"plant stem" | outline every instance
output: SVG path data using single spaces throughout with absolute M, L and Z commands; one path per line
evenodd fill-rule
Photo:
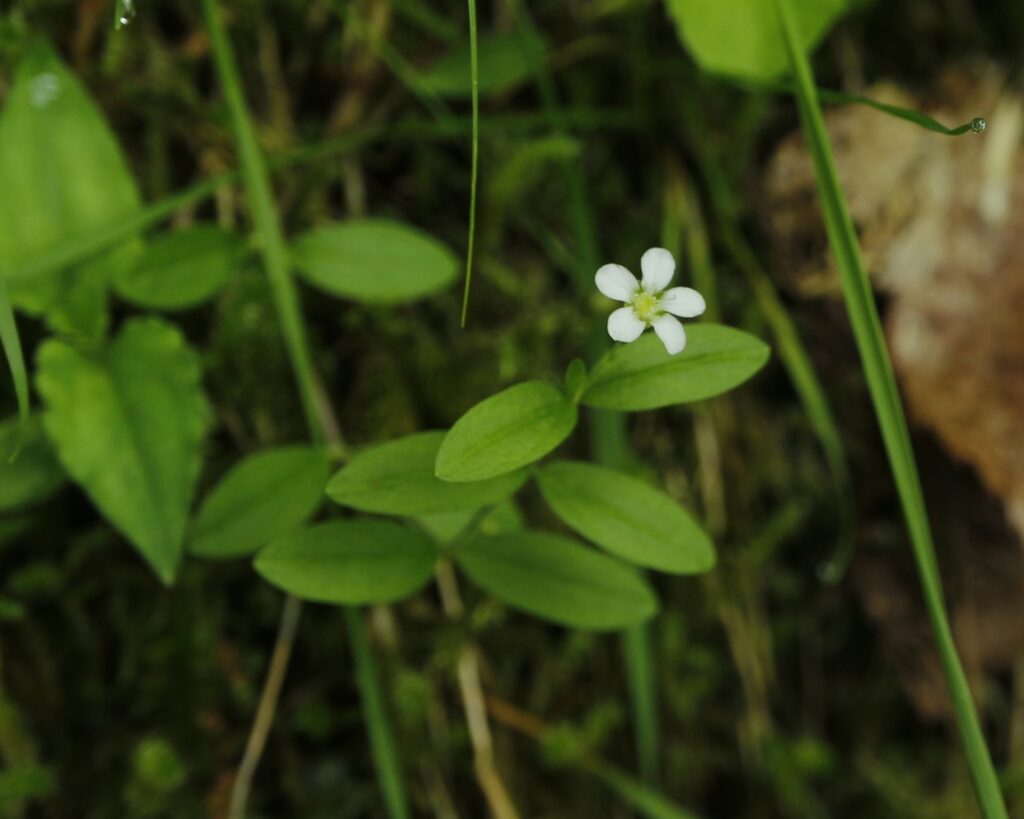
M 334 448 L 345 449 L 329 401 L 322 391 L 314 366 L 296 288 L 291 276 L 287 249 L 272 193 L 268 170 L 244 96 L 231 44 L 225 32 L 215 0 L 202 0 L 215 63 L 232 121 L 242 174 L 249 196 L 251 214 L 270 283 L 279 322 L 298 388 L 312 440 L 319 444 L 330 443 Z M 356 673 L 380 782 L 389 814 L 394 819 L 407 819 L 408 813 L 400 763 L 394 744 L 377 678 L 375 659 L 367 644 L 358 610 L 346 608 L 346 619 Z M 238 817 L 244 816 L 245 798 L 238 807 Z M 253 772 L 260 756 L 257 752 L 250 763 Z M 266 718 L 272 722 L 274 707 Z
M 236 776 L 232 790 L 228 814 L 228 819 L 243 819 L 254 775 L 265 746 L 273 722 L 300 620 L 302 604 L 295 596 L 288 595 L 285 600 L 271 660 L 251 731 Z
M 367 639 L 360 608 L 345 606 L 344 611 L 347 628 L 363 710 L 367 723 L 371 748 L 388 815 L 393 819 L 408 819 L 409 815 L 401 770 L 384 698 L 375 660 Z
M 812 157 L 829 239 L 840 272 L 848 313 L 903 509 L 927 609 L 950 692 L 979 803 L 986 819 L 1007 819 L 1006 808 L 948 620 L 930 528 L 907 425 L 869 281 L 861 257 L 859 244 L 839 179 L 814 86 L 811 68 L 801 42 L 789 0 L 775 0 L 775 7 L 797 81 L 796 94 L 806 137 Z
M 509 795 L 495 763 L 492 738 L 488 721 L 476 649 L 471 645 L 465 645 L 460 652 L 457 665 L 457 674 L 467 725 L 474 754 L 474 766 L 477 779 L 494 819 L 518 819 L 519 814 Z M 453 622 L 463 618 L 464 610 L 456 576 L 450 560 L 440 560 L 435 571 L 436 580 L 445 613 Z

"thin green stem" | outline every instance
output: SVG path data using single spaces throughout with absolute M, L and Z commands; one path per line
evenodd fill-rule
M 472 146 L 469 221 L 465 279 L 460 326 L 465 327 L 467 319 L 473 263 L 476 223 L 479 153 L 479 81 L 477 17 L 475 0 L 468 0 L 468 11 L 470 46 L 470 59 L 472 110 Z
M 374 656 L 366 637 L 366 629 L 360 610 L 353 607 L 343 607 L 350 646 L 353 656 L 356 673 L 356 680 L 367 725 L 373 757 L 389 817 L 393 819 L 408 819 L 409 814 L 397 748 L 395 744 Z
M 778 18 L 796 77 L 796 92 L 805 134 L 810 148 L 828 235 L 841 277 L 848 312 L 903 509 L 923 590 L 925 603 L 952 698 L 958 724 L 979 803 L 986 819 L 1006 819 L 1007 811 L 949 623 L 931 533 L 907 425 L 869 281 L 861 257 L 859 245 L 839 179 L 816 93 L 810 64 L 803 50 L 789 0 L 774 0 Z
M 11 372 L 22 425 L 28 420 L 30 404 L 28 377 L 20 338 L 9 294 L 5 275 L 0 274 L 0 340 Z M 13 459 L 18 450 L 17 446 L 9 456 Z
M 660 765 L 660 738 L 655 660 L 652 652 L 649 625 L 642 624 L 624 630 L 621 635 L 639 767 L 645 780 L 652 783 L 657 782 Z M 593 276 L 600 264 L 596 224 L 582 167 L 577 157 L 563 163 L 570 199 L 570 208 L 578 249 L 578 264 L 573 271 L 576 288 L 581 298 L 588 299 L 594 288 Z M 591 456 L 599 463 L 616 467 L 624 466 L 631 459 L 625 415 L 603 410 L 590 410 L 589 415 L 589 437 Z M 560 101 L 557 88 L 542 54 L 527 54 L 534 71 L 544 110 L 554 134 L 569 136 L 569 123 Z M 543 42 L 525 0 L 513 0 L 512 6 L 527 42 Z M 608 339 L 602 327 L 594 330 L 586 340 L 586 353 L 592 359 L 598 359 L 607 349 Z
M 342 443 L 328 399 L 321 394 L 295 285 L 291 277 L 287 248 L 273 197 L 268 170 L 244 96 L 232 47 L 222 23 L 215 0 L 202 0 L 215 63 L 232 121 L 242 174 L 249 196 L 251 214 L 270 283 L 276 310 L 302 401 L 311 437 L 316 442 L 341 447 Z M 408 813 L 400 762 L 392 739 L 377 675 L 375 659 L 367 644 L 358 610 L 345 610 L 355 669 L 381 787 L 391 819 L 407 819 Z

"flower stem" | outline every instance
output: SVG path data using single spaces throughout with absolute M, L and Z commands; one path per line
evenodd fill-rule
M 839 269 L 848 313 L 903 509 L 929 617 L 953 703 L 976 793 L 985 819 L 1006 819 L 1007 811 L 949 623 L 930 528 L 907 425 L 871 288 L 861 257 L 859 244 L 837 173 L 814 84 L 811 68 L 801 42 L 789 0 L 774 0 L 779 21 L 796 77 L 796 96 L 807 141 L 813 159 L 819 194 L 829 239 Z

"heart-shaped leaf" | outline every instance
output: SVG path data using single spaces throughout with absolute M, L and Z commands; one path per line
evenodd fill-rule
M 371 304 L 394 304 L 413 301 L 442 290 L 454 281 L 458 272 L 458 258 L 445 244 L 415 227 L 390 220 L 371 219 L 324 225 L 298 238 L 292 248 L 292 258 L 298 269 L 310 283 L 331 294 Z
M 409 527 L 388 521 L 355 520 L 331 522 L 296 530 L 277 539 L 259 552 L 254 563 L 256 570 L 273 585 L 304 599 L 318 602 L 351 605 L 388 602 L 409 596 L 427 582 L 432 575 L 436 554 L 426 535 Z
M 541 458 L 560 444 L 572 432 L 577 420 L 576 405 L 553 385 L 539 381 L 530 381 L 513 386 L 486 399 L 473 407 L 456 422 L 441 444 L 436 461 L 436 475 L 445 481 L 480 481 L 512 471 Z
M 201 389 L 199 359 L 176 328 L 157 319 L 139 319 L 128 322 L 118 337 L 104 349 L 91 355 L 55 339 L 43 343 L 38 355 L 37 387 L 45 402 L 44 426 L 70 476 L 81 485 L 106 518 L 138 548 L 165 584 L 173 581 L 179 561 L 190 502 L 201 464 L 201 444 L 211 414 Z
M 537 476 L 538 485 L 545 499 L 558 516 L 578 533 L 617 556 L 637 565 L 670 573 L 685 574 L 706 572 L 715 565 L 715 550 L 708 536 L 686 511 L 667 495 L 642 481 L 609 468 L 582 462 L 558 461 L 542 467 Z
M 620 561 L 565 538 L 548 533 L 521 531 L 514 533 L 474 538 L 456 553 L 455 558 L 458 565 L 472 580 L 499 600 L 543 619 L 574 628 L 600 630 L 622 628 L 642 622 L 655 614 L 658 604 L 654 592 L 638 572 Z
M 305 446 L 294 446 L 261 451 L 247 457 L 229 471 L 203 501 L 191 530 L 188 549 L 189 553 L 208 558 L 231 558 L 252 553 L 277 537 L 300 525 L 316 511 L 323 499 L 323 488 L 329 472 L 328 460 L 323 450 Z
M 446 433 L 442 431 L 431 431 L 413 435 L 357 453 L 328 483 L 327 494 L 337 503 L 366 512 L 408 516 L 428 515 L 474 509 L 500 502 L 516 492 L 527 477 L 521 470 L 486 480 L 456 483 L 440 480 L 435 474 L 436 457 Z
M 763 367 L 769 356 L 769 348 L 757 338 L 734 328 L 710 324 L 700 324 L 687 328 L 688 343 L 684 351 L 674 356 L 668 354 L 655 334 L 646 334 L 634 342 L 613 348 L 596 364 L 581 402 L 592 407 L 629 411 L 638 411 L 703 400 L 731 390 L 751 377 Z

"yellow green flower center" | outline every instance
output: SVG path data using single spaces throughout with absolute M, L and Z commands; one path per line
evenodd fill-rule
M 644 322 L 650 323 L 660 312 L 660 300 L 658 296 L 641 290 L 631 301 L 631 305 L 637 317 Z

